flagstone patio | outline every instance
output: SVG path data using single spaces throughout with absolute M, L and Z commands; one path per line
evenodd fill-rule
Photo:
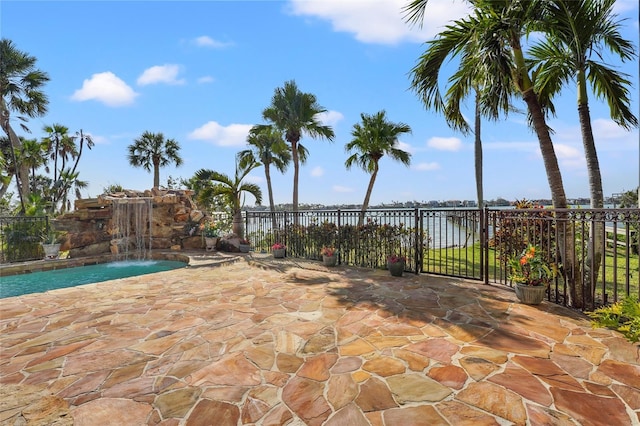
M 226 257 L 219 267 L 197 258 L 189 268 L 0 300 L 0 424 L 103 425 L 380 425 L 640 425 L 640 351 L 615 332 L 592 328 L 584 315 L 546 302 L 539 306 L 520 305 L 511 290 L 458 279 L 411 274 L 396 278 L 384 271 L 344 267 L 326 268 L 319 262 L 272 258 L 267 255 L 253 254 Z

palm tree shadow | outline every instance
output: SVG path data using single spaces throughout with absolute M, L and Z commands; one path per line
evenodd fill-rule
M 508 290 L 478 282 L 473 282 L 447 277 L 406 274 L 402 277 L 390 277 L 387 271 L 362 269 L 350 267 L 344 270 L 327 291 L 340 304 L 355 310 L 366 310 L 371 311 L 384 318 L 397 317 L 398 322 L 418 327 L 435 326 L 456 339 L 469 342 L 480 340 L 497 329 L 503 329 L 508 321 L 511 321 L 511 310 L 516 300 L 514 294 Z

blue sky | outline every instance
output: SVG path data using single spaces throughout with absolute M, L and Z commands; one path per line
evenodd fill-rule
M 201 167 L 233 175 L 235 154 L 245 148 L 246 134 L 252 125 L 262 123 L 262 112 L 269 104 L 275 88 L 293 79 L 302 91 L 315 94 L 320 105 L 328 110 L 321 120 L 335 129 L 335 142 L 304 137 L 301 141 L 311 155 L 300 171 L 299 203 L 343 204 L 362 203 L 370 176 L 359 169 L 345 170 L 344 163 L 348 156 L 344 148 L 361 113 L 372 114 L 385 109 L 390 120 L 410 125 L 413 133 L 400 137 L 401 147 L 413 154 L 410 168 L 383 157 L 371 200 L 372 205 L 397 201 L 475 199 L 473 138 L 450 130 L 441 117 L 425 109 L 410 88 L 410 72 L 428 41 L 449 21 L 464 16 L 467 4 L 459 0 L 432 0 L 423 29 L 412 28 L 402 20 L 401 8 L 407 1 L 387 0 L 196 1 L 192 2 L 148 1 L 1 1 L 0 6 L 1 37 L 11 39 L 17 48 L 37 57 L 37 66 L 52 78 L 45 88 L 50 101 L 47 115 L 30 121 L 31 137 L 41 137 L 43 126 L 58 123 L 91 134 L 96 145 L 82 156 L 79 178 L 90 182 L 82 197 L 96 197 L 110 183 L 141 190 L 152 187 L 153 174 L 127 165 L 127 146 L 145 131 L 159 132 L 180 142 L 183 166 L 161 168 L 161 184 L 170 176 L 189 178 Z M 513 114 L 498 123 L 483 123 L 484 189 L 485 199 L 551 198 L 536 136 L 527 128 L 525 115 Z M 626 132 L 611 122 L 606 104 L 591 95 L 590 106 L 605 195 L 637 188 L 639 172 L 639 131 Z M 548 122 L 555 131 L 553 138 L 568 198 L 590 196 L 577 114 L 575 89 L 570 86 L 556 102 L 558 117 Z M 619 0 L 615 7 L 620 18 L 626 18 L 623 35 L 638 47 L 638 0 Z M 284 174 L 273 174 L 275 203 L 291 203 L 293 166 Z M 619 68 L 631 76 L 633 109 L 638 116 L 638 59 Z M 263 168 L 254 170 L 248 179 L 260 185 L 268 202 Z M 471 102 L 467 114 L 472 117 Z

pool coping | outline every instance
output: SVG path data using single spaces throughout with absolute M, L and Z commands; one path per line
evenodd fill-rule
M 100 255 L 63 259 L 39 260 L 6 264 L 0 264 L 0 277 L 62 269 L 100 264 L 122 260 L 118 256 L 110 254 L 104 254 Z M 200 266 L 203 264 L 212 265 L 234 261 L 238 260 L 242 254 L 238 253 L 206 252 L 199 251 L 189 252 L 165 251 L 153 251 L 151 254 L 151 260 L 161 260 L 178 261 L 186 263 L 186 267 L 193 266 Z

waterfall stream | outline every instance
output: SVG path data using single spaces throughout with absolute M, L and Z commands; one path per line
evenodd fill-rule
M 113 207 L 111 251 L 119 260 L 138 259 L 147 259 L 151 257 L 152 239 L 152 197 L 138 197 L 136 198 L 111 198 Z

